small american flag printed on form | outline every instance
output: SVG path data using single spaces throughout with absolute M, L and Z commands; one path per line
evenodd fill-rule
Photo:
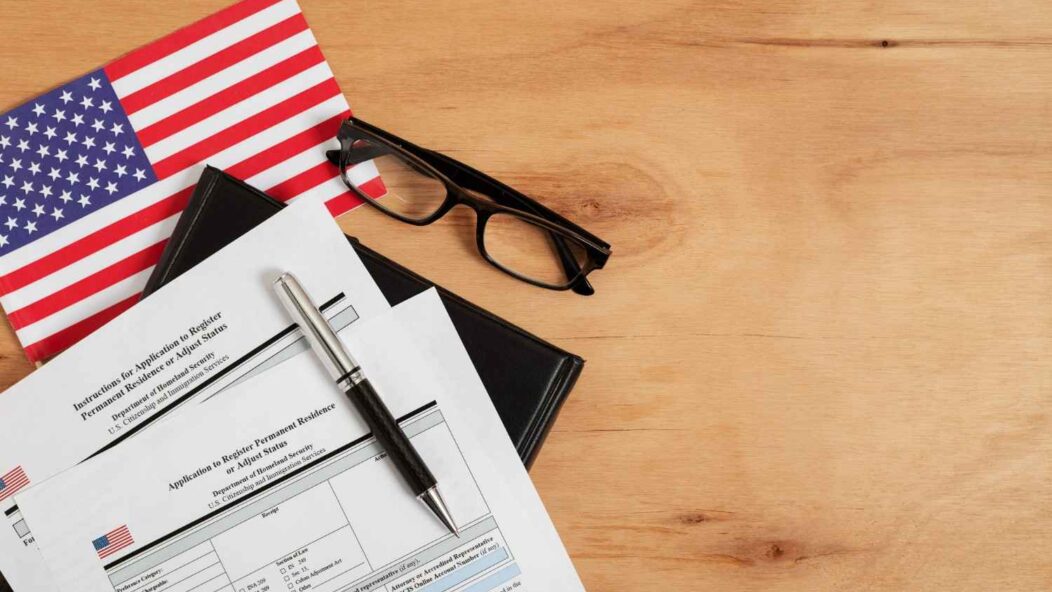
M 30 481 L 24 472 L 21 466 L 19 466 L 0 477 L 0 502 L 13 495 L 28 485 Z
M 134 540 L 129 529 L 125 524 L 91 542 L 100 559 L 104 559 L 133 544 Z
M 40 361 L 60 352 L 135 304 L 206 164 L 212 164 L 284 201 L 304 197 L 325 202 L 335 217 L 358 204 L 324 154 L 350 110 L 295 0 L 245 0 L 0 115 L 0 302 L 30 361 Z M 373 165 L 366 162 L 351 173 L 377 195 L 384 190 Z

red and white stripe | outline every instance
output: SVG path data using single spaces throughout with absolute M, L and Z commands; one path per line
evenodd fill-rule
M 133 544 L 134 540 L 127 526 L 122 526 L 105 535 L 108 545 L 97 551 L 99 559 L 103 559 Z
M 284 201 L 302 197 L 324 201 L 335 217 L 360 203 L 342 183 L 335 168 L 325 160 L 325 149 L 332 147 L 340 122 L 351 113 L 347 104 L 295 0 L 245 0 L 113 62 L 104 69 L 157 174 L 158 182 L 35 241 L 32 249 L 18 249 L 0 259 L 0 302 L 31 361 L 52 357 L 135 304 L 206 164 L 214 165 Z M 369 164 L 355 168 L 353 175 L 381 190 L 376 169 Z
M 1 477 L 4 484 L 3 489 L 0 489 L 0 502 L 13 495 L 30 483 L 30 481 L 24 471 L 20 465 Z

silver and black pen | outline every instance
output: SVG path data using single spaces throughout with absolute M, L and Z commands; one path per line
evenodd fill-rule
M 363 370 L 349 353 L 330 325 L 302 286 L 292 274 L 285 272 L 273 283 L 280 300 L 307 338 L 311 346 L 339 387 L 354 405 L 375 437 L 413 492 L 453 534 L 459 537 L 459 531 L 439 491 L 436 479 L 364 374 Z

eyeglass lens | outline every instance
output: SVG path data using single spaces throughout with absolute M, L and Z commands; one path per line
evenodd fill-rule
M 584 268 L 588 257 L 584 246 L 574 240 L 561 235 L 557 238 L 552 232 L 525 219 L 501 212 L 492 215 L 486 224 L 483 240 L 487 254 L 500 266 L 511 272 L 548 286 L 565 286 L 571 278 L 567 276 L 556 247 L 556 240 L 563 242 L 579 268 Z
M 383 209 L 403 218 L 416 221 L 424 220 L 435 213 L 446 199 L 446 189 L 443 183 L 429 173 L 427 169 L 417 166 L 383 143 L 360 139 L 351 144 L 351 164 L 359 160 L 354 158 L 356 152 L 370 155 L 376 170 L 360 171 L 370 163 L 350 167 L 347 172 L 353 188 L 371 198 Z M 373 180 L 377 171 L 383 184 L 380 188 Z

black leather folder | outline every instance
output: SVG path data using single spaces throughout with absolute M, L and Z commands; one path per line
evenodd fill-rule
M 441 287 L 436 288 L 524 464 L 529 467 L 582 369 L 583 359 L 556 347 Z M 217 169 L 208 166 L 197 187 L 144 291 L 148 295 L 279 211 L 285 204 Z M 348 236 L 350 242 L 390 303 L 395 305 L 433 286 L 432 282 L 381 255 Z

